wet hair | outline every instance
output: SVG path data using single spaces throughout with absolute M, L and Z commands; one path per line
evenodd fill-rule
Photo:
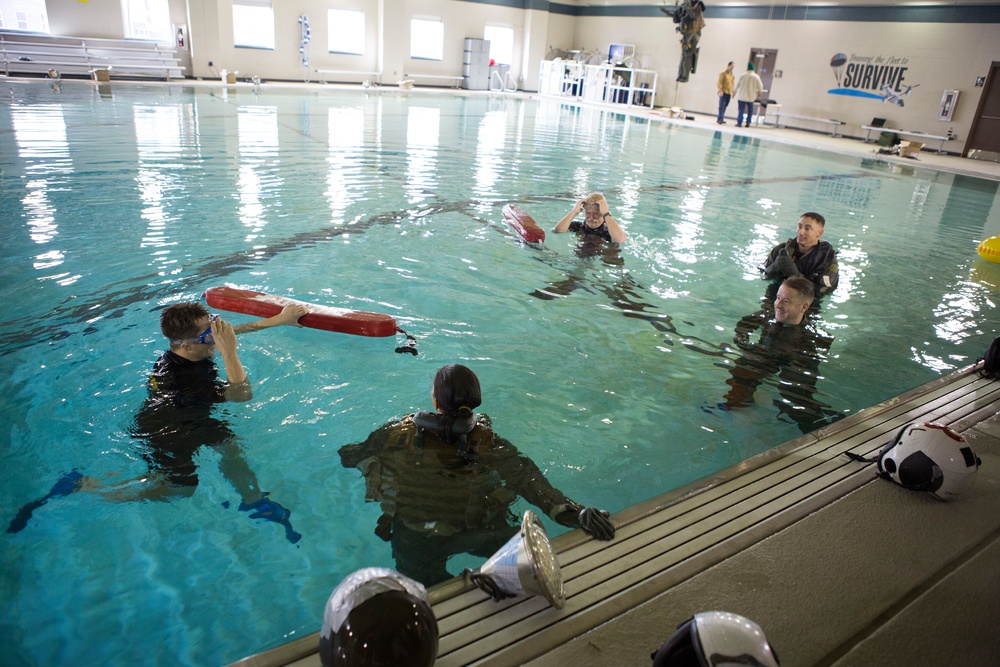
M 809 218 L 813 220 L 818 223 L 821 227 L 825 227 L 825 218 L 821 214 L 814 212 L 805 212 L 799 216 Z
M 786 279 L 781 285 L 786 286 L 807 299 L 812 302 L 815 296 L 815 288 L 813 283 L 809 279 L 799 276 Z
M 599 204 L 604 195 L 594 192 L 587 196 L 582 202 L 586 205 L 590 205 Z
M 453 436 L 452 427 L 456 419 L 470 416 L 473 410 L 481 404 L 482 400 L 480 384 L 478 378 L 472 370 L 462 365 L 456 364 L 448 364 L 437 371 L 433 384 L 434 397 L 443 416 L 440 422 L 442 438 L 447 442 L 451 442 Z
M 197 337 L 202 332 L 197 325 L 198 320 L 209 316 L 209 312 L 202 304 L 195 302 L 180 302 L 164 308 L 160 317 L 160 326 L 162 334 L 171 341 L 183 340 Z

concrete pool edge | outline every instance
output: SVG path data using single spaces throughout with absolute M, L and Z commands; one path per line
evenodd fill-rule
M 848 450 L 870 456 L 901 424 L 918 419 L 938 419 L 963 432 L 993 415 L 1000 400 L 1000 383 L 981 380 L 975 366 L 970 366 L 877 404 L 818 431 L 792 440 L 705 478 L 663 494 L 614 515 L 620 534 L 614 543 L 598 543 L 576 530 L 553 539 L 566 578 L 568 605 L 560 613 L 533 597 L 496 604 L 459 578 L 434 586 L 429 592 L 441 629 L 440 665 L 489 664 L 520 664 L 543 657 L 670 591 L 846 497 L 875 480 L 871 467 L 853 463 L 841 455 Z M 257 667 L 277 665 L 318 665 L 318 632 L 232 664 Z
M 871 475 L 853 490 L 648 600 L 632 607 L 615 618 L 520 664 L 541 667 L 564 665 L 648 664 L 648 657 L 677 625 L 697 612 L 718 609 L 740 613 L 761 624 L 785 665 L 847 666 L 932 664 L 995 665 L 1000 654 L 1000 636 L 995 631 L 1000 619 L 1000 461 L 1000 384 L 966 375 L 948 379 L 973 382 L 931 397 L 927 410 L 913 403 L 898 416 L 908 420 L 916 416 L 946 423 L 963 434 L 983 463 L 973 488 L 953 503 L 943 503 L 924 493 L 908 491 Z

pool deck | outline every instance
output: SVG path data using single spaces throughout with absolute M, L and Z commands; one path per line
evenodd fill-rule
M 694 121 L 674 119 L 667 121 L 673 124 L 710 129 L 791 145 L 811 148 L 846 155 L 853 155 L 873 158 L 895 166 L 901 170 L 907 168 L 923 168 L 996 180 L 1000 180 L 1000 163 L 964 158 L 957 155 L 938 154 L 932 150 L 923 150 L 914 158 L 877 154 L 882 147 L 874 143 L 866 143 L 862 140 L 865 132 L 861 130 L 852 130 L 858 134 L 851 137 L 852 126 L 844 126 L 848 136 L 831 137 L 829 133 L 813 132 L 784 127 L 777 128 L 772 125 L 763 125 L 736 129 L 734 120 L 728 119 L 726 125 L 717 125 L 714 117 L 691 111 Z M 964 144 L 964 136 L 961 141 L 947 142 L 951 144 Z
M 982 379 L 974 366 L 941 378 L 710 476 L 617 514 L 618 535 L 612 543 L 599 543 L 574 530 L 553 540 L 565 581 L 567 607 L 557 611 L 537 596 L 495 603 L 459 578 L 429 590 L 441 635 L 437 665 L 528 665 L 535 667 L 650 665 L 650 655 L 675 627 L 699 611 L 724 610 L 746 615 L 762 626 L 785 666 L 941 665 L 1000 665 L 1000 412 L 1000 382 Z M 874 477 L 874 465 L 852 462 L 844 452 L 874 456 L 903 424 L 916 420 L 941 422 L 964 434 L 983 463 L 972 490 L 957 501 L 945 503 Z M 844 154 L 871 156 L 903 169 L 913 166 L 1000 180 L 1000 164 L 922 152 L 917 160 L 875 154 L 876 147 L 856 139 L 775 127 L 735 128 L 734 124 L 716 126 L 713 117 L 696 114 L 694 121 L 662 120 Z M 315 634 L 235 663 L 247 667 L 320 665 Z

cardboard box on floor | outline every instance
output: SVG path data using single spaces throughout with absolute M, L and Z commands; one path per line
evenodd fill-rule
M 915 156 L 920 152 L 924 145 L 924 143 L 913 141 L 907 141 L 905 140 L 898 143 L 900 156 L 905 157 L 911 157 Z

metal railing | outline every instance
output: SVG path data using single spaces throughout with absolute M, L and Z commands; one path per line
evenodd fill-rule
M 508 69 L 502 77 L 498 70 L 492 70 L 490 78 L 490 92 L 517 92 L 517 83 L 510 71 Z M 508 83 L 510 84 L 508 88 Z

